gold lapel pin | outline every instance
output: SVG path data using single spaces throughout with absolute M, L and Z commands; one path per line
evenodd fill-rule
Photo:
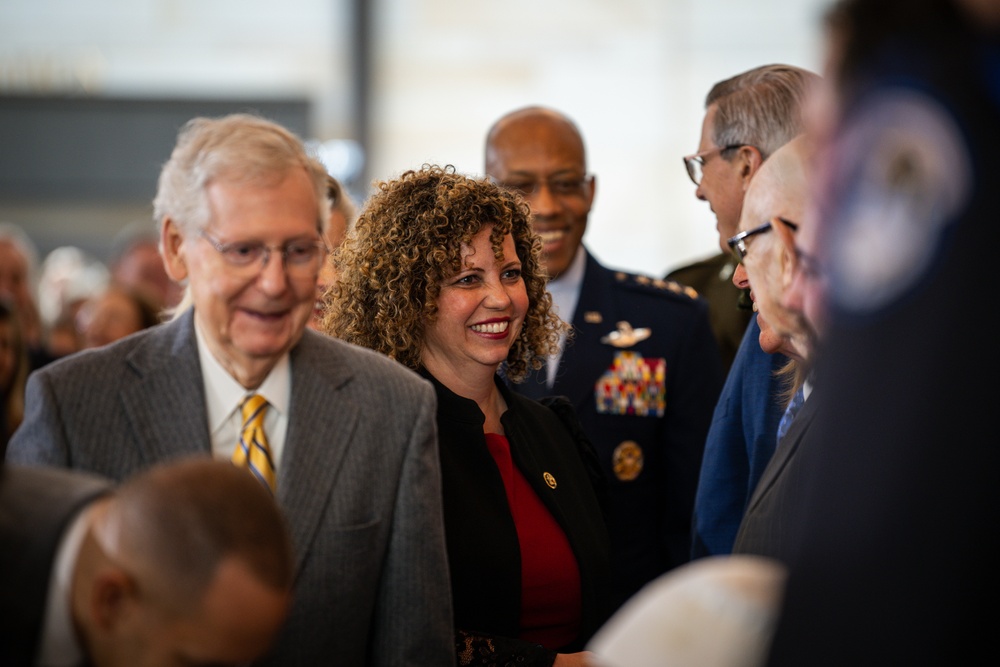
M 543 472 L 543 478 L 546 483 L 550 488 L 554 489 L 557 487 L 557 483 L 554 477 L 548 472 Z

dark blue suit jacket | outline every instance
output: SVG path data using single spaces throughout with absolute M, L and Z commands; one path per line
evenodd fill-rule
M 755 313 L 750 322 L 727 378 L 713 416 L 707 439 L 694 508 L 694 524 L 691 554 L 693 558 L 704 556 L 730 553 L 745 509 L 755 487 L 775 450 L 777 427 L 783 412 L 780 383 L 774 379 L 774 372 L 788 360 L 784 355 L 765 353 L 758 344 L 760 329 Z
M 689 559 L 693 501 L 705 438 L 722 382 L 721 358 L 709 322 L 706 302 L 676 283 L 607 269 L 588 254 L 580 297 L 572 322 L 575 334 L 563 352 L 553 388 L 546 388 L 544 368 L 514 389 L 535 399 L 547 395 L 568 396 L 596 449 L 610 486 L 609 528 L 612 551 L 612 600 L 614 609 L 650 580 Z M 649 328 L 649 337 L 622 348 L 601 340 L 616 329 L 618 322 L 628 322 L 634 329 Z M 650 378 L 636 380 L 629 374 L 650 372 Z M 643 416 L 642 402 L 648 400 L 653 407 Z M 661 379 L 656 378 L 657 367 L 666 369 Z M 634 402 L 625 395 L 636 391 Z M 658 401 L 662 401 L 663 413 L 659 416 Z

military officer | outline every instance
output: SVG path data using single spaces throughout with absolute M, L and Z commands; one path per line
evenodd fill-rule
M 691 537 L 691 518 L 703 447 L 723 377 L 721 358 L 710 324 L 706 302 L 691 289 L 672 282 L 603 267 L 581 244 L 596 189 L 596 177 L 588 173 L 582 136 L 573 122 L 559 111 L 531 106 L 504 115 L 489 130 L 485 150 L 486 173 L 498 182 L 520 191 L 530 205 L 534 227 L 543 239 L 543 260 L 551 278 L 549 289 L 561 317 L 573 325 L 557 356 L 515 390 L 530 396 L 565 395 L 573 402 L 585 429 L 596 448 L 609 482 L 608 522 L 612 542 L 613 596 L 616 608 L 651 579 L 688 560 Z

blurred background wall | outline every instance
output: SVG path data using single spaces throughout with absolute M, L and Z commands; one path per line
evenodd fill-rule
M 114 234 L 134 220 L 149 221 L 159 166 L 167 159 L 179 125 L 191 116 L 253 110 L 280 121 L 314 144 L 360 201 L 374 179 L 388 178 L 427 162 L 448 163 L 465 173 L 483 173 L 483 138 L 491 122 L 510 109 L 534 103 L 555 106 L 575 119 L 583 132 L 598 190 L 585 242 L 608 265 L 657 275 L 717 250 L 714 215 L 695 196 L 680 159 L 697 149 L 705 95 L 714 82 L 763 63 L 783 62 L 818 70 L 822 50 L 820 16 L 830 0 L 463 0 L 0 0 L 0 219 L 26 228 L 43 255 L 57 245 L 77 245 L 102 259 Z

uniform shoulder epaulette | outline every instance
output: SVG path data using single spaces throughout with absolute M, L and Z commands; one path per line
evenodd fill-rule
M 616 281 L 623 286 L 643 291 L 665 293 L 680 295 L 693 299 L 698 298 L 699 294 L 694 288 L 674 281 L 660 278 L 655 278 L 642 274 L 634 274 L 621 271 L 616 271 L 615 276 Z

